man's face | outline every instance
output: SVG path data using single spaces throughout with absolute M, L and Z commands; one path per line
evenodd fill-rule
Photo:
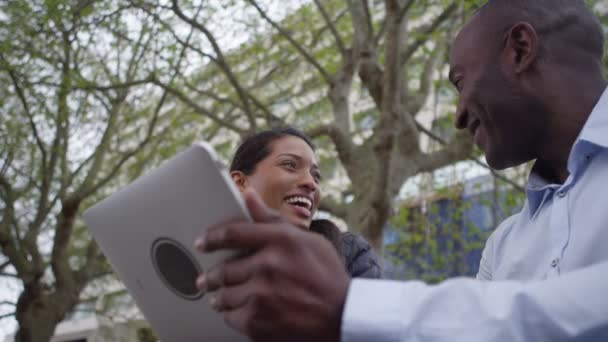
M 456 114 L 456 128 L 469 130 L 477 146 L 483 151 L 490 166 L 496 169 L 504 169 L 533 159 L 533 150 L 536 139 L 530 118 L 534 116 L 534 107 L 531 101 L 522 94 L 516 77 L 510 71 L 505 60 L 507 54 L 502 49 L 500 42 L 492 42 L 485 33 L 480 19 L 476 17 L 462 30 L 454 42 L 450 55 L 450 80 L 457 87 L 459 94 L 459 102 Z

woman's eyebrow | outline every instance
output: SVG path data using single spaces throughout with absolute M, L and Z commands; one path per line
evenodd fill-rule
M 299 161 L 302 161 L 303 159 L 302 157 L 296 154 L 290 153 L 283 153 L 276 156 L 275 159 L 280 157 L 282 156 L 286 156 L 291 157 Z M 318 169 L 319 169 L 319 166 L 316 164 L 318 163 L 313 163 L 313 168 Z

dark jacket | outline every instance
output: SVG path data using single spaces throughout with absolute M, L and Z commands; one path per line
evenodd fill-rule
M 327 219 L 318 219 L 311 222 L 310 230 L 322 235 L 332 243 L 343 259 L 348 272 L 352 277 L 371 278 L 382 278 L 382 270 L 377 257 L 370 244 L 362 237 L 353 233 L 349 232 L 342 233 L 334 223 Z
M 363 237 L 349 232 L 341 234 L 341 253 L 345 260 L 346 267 L 350 275 L 354 278 L 382 278 L 382 269 L 378 260 L 378 258 L 371 246 Z

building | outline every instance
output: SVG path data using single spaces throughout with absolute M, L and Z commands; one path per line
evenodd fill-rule
M 394 220 L 386 228 L 384 238 L 385 256 L 384 261 L 385 277 L 397 279 L 420 279 L 432 282 L 436 282 L 449 277 L 462 276 L 473 276 L 477 273 L 482 251 L 488 236 L 502 221 L 519 210 L 523 204 L 524 194 L 505 186 L 500 186 L 490 174 L 467 180 L 460 186 L 453 186 L 443 192 L 431 195 L 420 200 L 404 202 Z

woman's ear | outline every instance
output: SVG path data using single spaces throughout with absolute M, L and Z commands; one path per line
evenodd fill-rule
M 234 181 L 238 188 L 241 192 L 245 190 L 246 189 L 248 185 L 247 181 L 247 177 L 243 172 L 234 170 L 236 171 L 230 171 L 230 175 L 233 181 Z

